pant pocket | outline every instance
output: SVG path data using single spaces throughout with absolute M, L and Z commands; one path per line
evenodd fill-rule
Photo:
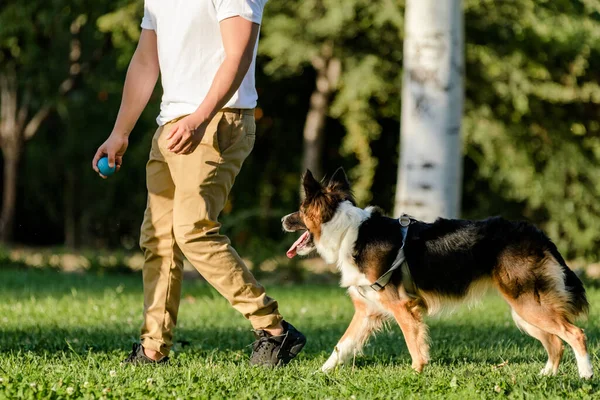
M 244 115 L 242 116 L 242 120 L 245 127 L 246 136 L 250 136 L 254 139 L 256 132 L 256 126 L 255 119 L 254 115 Z
M 217 138 L 216 145 L 218 151 L 222 155 L 233 148 L 240 144 L 245 137 L 255 135 L 255 130 L 254 117 L 252 116 L 243 115 L 233 112 L 225 112 L 224 117 L 219 123 L 216 134 Z

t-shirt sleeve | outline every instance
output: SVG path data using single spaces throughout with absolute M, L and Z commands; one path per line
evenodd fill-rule
M 213 0 L 216 10 L 217 18 L 219 22 L 227 18 L 238 16 L 255 23 L 260 24 L 262 20 L 263 10 L 267 0 Z
M 144 14 L 141 23 L 141 28 L 151 30 L 156 30 L 156 26 L 154 18 L 154 16 L 149 9 L 147 2 L 145 0 L 144 5 Z

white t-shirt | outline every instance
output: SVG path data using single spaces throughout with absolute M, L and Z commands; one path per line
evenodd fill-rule
M 255 23 L 261 24 L 263 9 L 267 0 L 145 0 L 144 15 L 141 24 L 142 29 L 154 30 L 157 35 L 159 60 L 163 93 L 159 115 L 157 119 L 158 124 L 162 125 L 175 118 L 192 113 L 196 110 L 207 94 L 217 71 L 225 57 L 220 30 L 219 22 L 227 18 L 239 16 Z M 256 45 L 254 51 L 254 57 L 249 69 L 239 88 L 225 106 L 232 108 L 254 108 L 258 98 L 255 86 L 255 71 Z

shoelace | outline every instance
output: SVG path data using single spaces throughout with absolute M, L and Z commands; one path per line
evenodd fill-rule
M 281 335 L 275 336 L 261 336 L 250 345 L 253 347 L 253 351 L 257 351 L 263 344 L 272 343 L 270 344 L 280 345 L 284 342 L 282 341 L 274 340 L 274 339 L 283 337 L 284 339 L 287 334 L 287 332 L 286 332 Z
M 127 358 L 127 361 L 131 362 L 135 360 L 136 358 L 139 346 L 139 345 L 140 344 L 134 343 L 132 347 L 132 351 Z

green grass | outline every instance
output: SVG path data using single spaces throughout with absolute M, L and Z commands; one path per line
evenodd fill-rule
M 301 355 L 285 369 L 269 370 L 250 368 L 247 363 L 252 337 L 249 324 L 209 287 L 198 281 L 185 281 L 176 339 L 190 342 L 189 346 L 176 345 L 171 365 L 163 367 L 121 367 L 119 363 L 136 339 L 141 321 L 142 301 L 141 277 L 136 274 L 124 275 L 64 274 L 48 270 L 22 270 L 0 268 L 0 398 L 233 398 L 342 398 L 432 398 L 455 399 L 480 398 L 600 398 L 600 383 L 597 377 L 587 383 L 578 378 L 572 351 L 567 350 L 558 377 L 539 377 L 538 373 L 545 362 L 545 354 L 540 343 L 515 329 L 506 305 L 496 296 L 487 297 L 481 306 L 471 310 L 462 308 L 452 316 L 429 320 L 432 342 L 432 362 L 420 376 L 410 369 L 410 359 L 399 328 L 393 323 L 366 346 L 364 356 L 347 366 L 327 375 L 317 372 L 348 324 L 354 310 L 342 288 L 321 286 L 269 286 L 269 293 L 278 300 L 283 315 L 307 335 L 308 343 Z M 600 298 L 600 291 L 589 289 L 592 315 L 582 326 L 586 328 L 593 362 L 598 370 L 600 321 L 597 305 Z

